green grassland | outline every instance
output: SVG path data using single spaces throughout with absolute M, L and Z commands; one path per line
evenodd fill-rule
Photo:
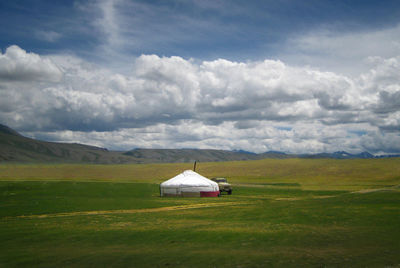
M 191 164 L 101 165 L 0 165 L 0 267 L 224 267 L 400 267 L 400 158 L 386 159 L 348 160 L 316 159 L 269 159 L 254 161 L 203 163 L 198 164 L 198 172 L 206 177 L 225 176 L 235 185 L 232 196 L 224 195 L 218 198 L 159 198 L 159 183 L 191 167 Z

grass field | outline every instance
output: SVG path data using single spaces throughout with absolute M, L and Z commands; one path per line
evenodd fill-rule
M 400 267 L 400 158 L 387 159 L 349 160 L 306 159 L 268 160 L 236 162 L 200 163 L 197 171 L 206 177 L 225 176 L 235 185 L 232 196 L 224 195 L 219 198 L 160 198 L 158 184 L 192 166 L 187 164 L 127 165 L 0 165 L 0 267 L 237 267 Z

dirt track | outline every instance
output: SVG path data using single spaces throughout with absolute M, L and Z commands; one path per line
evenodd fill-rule
M 206 203 L 185 205 L 166 207 L 155 208 L 141 209 L 119 210 L 111 210 L 89 211 L 82 211 L 59 213 L 50 214 L 28 215 L 24 215 L 13 217 L 8 218 L 22 218 L 33 219 L 55 217 L 59 217 L 82 216 L 100 215 L 121 214 L 128 214 L 143 213 L 162 212 L 167 211 L 182 210 L 204 208 L 212 207 L 229 206 L 233 206 L 237 205 L 248 204 L 248 202 L 226 202 L 222 203 Z
M 399 190 L 400 186 L 400 185 L 393 185 L 395 186 L 391 186 L 380 188 L 368 189 L 364 189 L 352 192 L 353 193 L 358 193 L 362 194 L 375 192 L 382 191 L 395 191 Z

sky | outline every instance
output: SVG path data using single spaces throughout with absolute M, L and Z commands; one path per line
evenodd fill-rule
M 123 151 L 139 148 L 186 148 L 244 150 L 259 153 L 270 151 L 280 151 L 290 153 L 314 153 L 344 151 L 355 153 L 366 151 L 377 154 L 400 154 L 400 1 L 344 0 L 250 0 L 246 1 L 226 0 L 148 0 L 68 0 L 0 1 L 0 123 L 10 127 L 29 137 L 49 141 L 82 143 Z

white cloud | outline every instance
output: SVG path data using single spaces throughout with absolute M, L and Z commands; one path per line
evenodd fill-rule
M 118 0 L 101 0 L 96 4 L 100 10 L 101 15 L 93 23 L 98 26 L 102 30 L 106 37 L 107 45 L 114 46 L 121 45 L 120 26 L 118 20 L 118 14 L 116 14 L 116 5 L 122 1 Z
M 0 80 L 19 81 L 47 81 L 56 82 L 60 80 L 62 76 L 62 74 L 60 70 L 50 59 L 41 57 L 34 53 L 28 53 L 22 49 L 14 45 L 7 48 L 4 54 L 0 54 Z
M 48 30 L 39 30 L 35 32 L 37 39 L 48 42 L 55 42 L 59 40 L 62 36 L 60 33 L 54 31 Z
M 234 62 L 223 59 L 199 62 L 178 57 L 161 57 L 154 55 L 142 55 L 135 60 L 132 74 L 124 75 L 90 64 L 76 57 L 58 55 L 45 57 L 28 53 L 16 46 L 11 46 L 0 59 L 0 69 L 4 74 L 7 66 L 7 79 L 0 80 L 0 121 L 36 137 L 47 137 L 53 140 L 87 143 L 110 148 L 127 150 L 135 147 L 243 149 L 258 152 L 277 150 L 297 153 L 345 150 L 359 152 L 367 149 L 376 152 L 397 150 L 395 143 L 399 140 L 400 118 L 399 98 L 400 94 L 400 68 L 398 57 L 371 59 L 372 68 L 357 78 L 330 72 L 324 72 L 307 67 L 296 67 L 288 65 L 281 61 L 269 60 L 253 62 Z M 41 68 L 26 67 L 33 62 Z
M 380 57 L 385 59 L 395 57 L 400 54 L 400 24 L 390 28 L 376 29 L 377 30 L 342 32 L 334 31 L 328 28 L 313 29 L 308 32 L 290 37 L 282 50 L 281 57 L 287 61 L 295 64 L 317 66 L 325 70 L 330 70 L 343 74 L 358 75 L 363 72 L 368 71 L 369 68 L 374 67 L 375 63 L 370 61 L 371 57 Z
M 396 133 L 371 132 L 361 138 L 361 144 L 365 149 L 370 151 L 375 152 L 382 154 L 389 153 L 397 153 L 397 155 L 400 151 L 400 136 L 398 132 Z

